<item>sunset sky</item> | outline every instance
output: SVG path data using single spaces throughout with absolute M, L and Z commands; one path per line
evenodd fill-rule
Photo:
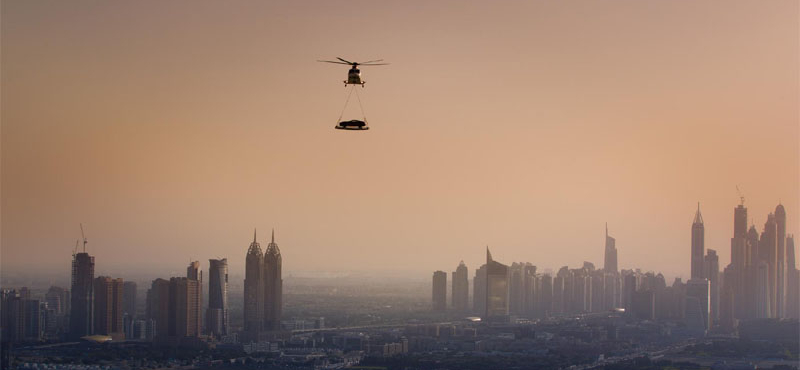
M 263 248 L 274 226 L 286 272 L 365 270 L 412 271 L 424 276 L 437 269 L 452 271 L 463 258 L 471 273 L 482 261 L 486 244 L 500 262 L 529 261 L 543 268 L 578 267 L 585 259 L 602 268 L 604 222 L 617 240 L 620 267 L 660 271 L 669 277 L 689 275 L 690 225 L 699 200 L 706 226 L 706 247 L 718 250 L 721 267 L 729 263 L 737 184 L 758 230 L 780 201 L 787 210 L 790 234 L 800 232 L 799 166 L 800 35 L 798 1 L 342 1 L 3 1 L 2 6 L 1 128 L 2 272 L 69 271 L 72 249 L 84 223 L 97 273 L 119 276 L 148 270 L 156 277 L 184 269 L 189 259 L 229 258 L 231 274 L 243 274 L 246 249 L 257 226 Z M 363 133 L 333 130 L 345 100 L 347 67 L 315 62 L 338 57 L 354 60 L 384 59 L 392 65 L 362 68 L 367 87 L 360 91 L 371 130 Z M 351 109 L 345 119 L 361 118 Z

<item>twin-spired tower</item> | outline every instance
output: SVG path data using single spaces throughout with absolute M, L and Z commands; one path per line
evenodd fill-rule
M 267 246 L 266 252 L 263 254 L 254 231 L 254 238 L 248 249 L 246 259 L 246 267 L 244 285 L 244 327 L 246 335 L 252 335 L 254 339 L 258 337 L 258 333 L 279 331 L 282 312 L 282 257 L 274 236 L 273 229 L 271 241 Z

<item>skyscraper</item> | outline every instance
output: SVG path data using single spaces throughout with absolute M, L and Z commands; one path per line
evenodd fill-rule
M 755 226 L 751 224 L 747 232 L 747 248 L 750 254 L 748 271 L 745 280 L 745 286 L 746 292 L 745 296 L 735 297 L 735 310 L 737 319 L 750 318 L 755 318 L 756 316 L 758 290 L 757 285 L 758 265 L 761 260 L 761 254 L 759 250 L 759 234 Z
M 244 323 L 244 330 L 249 336 L 254 337 L 263 329 L 264 312 L 263 307 L 264 293 L 263 254 L 260 245 L 256 239 L 256 234 L 254 230 L 254 238 L 248 249 L 246 256 L 246 260 L 244 286 L 244 305 L 243 309 Z
M 691 279 L 698 279 L 705 278 L 704 273 L 704 225 L 702 216 L 700 210 L 699 204 L 693 222 L 691 232 Z
M 55 286 L 51 286 L 46 294 L 45 299 L 48 304 L 48 308 L 54 309 L 57 315 L 65 315 L 70 311 L 69 307 L 70 303 L 70 297 L 69 290 L 59 287 Z
M 714 249 L 708 249 L 705 258 L 705 274 L 708 278 L 710 286 L 710 315 L 713 320 L 719 320 L 719 300 L 720 296 L 719 285 L 719 258 Z
M 770 213 L 766 222 L 759 241 L 759 256 L 761 260 L 766 262 L 768 266 L 768 273 L 769 309 L 769 318 L 777 318 L 777 267 L 778 263 L 777 242 L 777 223 L 774 214 Z
M 227 298 L 228 278 L 227 259 L 209 259 L 209 299 L 207 313 L 206 311 L 207 323 L 206 330 L 211 334 L 217 337 L 220 337 L 227 334 L 229 318 L 228 317 L 228 302 Z
M 608 228 L 606 222 L 605 235 L 605 243 L 604 266 L 604 271 L 614 273 L 618 272 L 617 255 L 617 250 L 615 246 L 615 238 L 608 235 Z
M 466 312 L 468 309 L 469 292 L 468 269 L 462 260 L 454 272 L 452 274 L 452 305 L 455 310 L 462 312 Z
M 17 290 L 2 290 L 0 293 L 0 328 L 2 328 L 2 342 L 21 342 L 25 340 L 25 308 L 27 300 Z
M 686 288 L 686 299 L 685 314 L 687 325 L 691 328 L 703 328 L 703 335 L 713 324 L 710 314 L 710 285 L 708 280 L 704 278 L 696 278 L 688 280 Z
M 122 305 L 123 309 L 123 313 L 126 313 L 133 317 L 136 313 L 136 306 L 137 284 L 131 281 L 125 281 L 123 284 L 123 295 L 122 297 L 123 301 Z
M 94 279 L 94 334 L 106 335 L 110 336 L 115 340 L 119 340 L 124 338 L 122 311 L 123 279 L 119 278 L 113 279 L 109 277 L 101 276 Z
M 765 261 L 761 260 L 757 265 L 756 274 L 756 285 L 755 308 L 755 318 L 771 318 L 771 305 L 769 280 L 769 264 Z
M 491 254 L 487 246 L 486 253 L 486 261 L 487 272 L 486 270 L 487 298 L 485 318 L 488 320 L 505 320 L 509 314 L 509 267 L 492 259 Z
M 787 310 L 786 308 L 787 317 L 795 319 L 800 318 L 800 271 L 796 268 L 794 239 L 793 235 L 788 235 L 785 242 L 787 266 L 786 268 L 787 276 L 787 296 L 786 300 Z
M 524 290 L 523 273 L 521 264 L 514 262 L 509 268 L 509 313 L 515 315 L 519 315 L 523 314 Z
M 169 279 L 168 298 L 168 318 L 167 335 L 174 340 L 179 340 L 183 338 L 200 336 L 200 327 L 198 326 L 200 313 L 198 309 L 200 297 L 197 296 L 200 291 L 198 287 L 201 281 L 184 277 L 174 277 Z M 221 331 L 227 328 L 222 326 Z
M 155 331 L 152 336 L 159 337 L 165 337 L 169 335 L 170 299 L 170 281 L 160 278 L 152 280 L 151 287 L 147 292 L 146 303 L 146 318 L 155 322 Z
M 93 313 L 94 303 L 94 292 L 93 288 L 94 278 L 94 258 L 85 252 L 73 254 L 72 269 L 70 324 L 69 337 L 73 340 L 77 340 L 84 336 L 90 335 L 94 333 L 94 317 Z
M 732 265 L 728 265 L 725 269 L 723 275 L 723 289 L 720 294 L 719 305 L 719 326 L 726 332 L 732 332 L 736 326 L 736 320 L 734 314 L 734 300 L 735 292 L 738 283 L 736 279 L 738 273 Z
M 271 240 L 264 255 L 264 264 L 263 268 L 264 278 L 264 329 L 268 331 L 278 331 L 282 329 L 280 325 L 282 314 L 282 259 L 280 250 L 275 241 L 274 228 L 272 232 Z
M 747 237 L 747 210 L 744 206 L 743 201 L 734 210 L 734 231 L 731 240 L 731 264 L 725 269 L 726 299 L 733 303 L 724 307 L 733 310 L 725 313 L 729 315 L 725 319 L 724 326 L 731 331 L 735 323 L 735 318 L 744 318 L 751 311 L 749 307 L 752 301 L 754 285 L 753 279 L 754 275 L 751 263 L 752 254 L 751 247 Z
M 189 287 L 195 290 L 190 296 L 189 305 L 187 309 L 192 311 L 188 315 L 196 322 L 189 324 L 191 327 L 195 327 L 194 331 L 198 336 L 202 331 L 202 300 L 203 296 L 202 291 L 203 281 L 203 277 L 199 261 L 192 261 L 187 268 L 187 279 L 197 282 L 194 284 L 188 284 Z
M 443 271 L 434 271 L 432 279 L 432 307 L 433 311 L 437 311 L 442 312 L 446 310 L 446 296 L 447 274 Z
M 777 235 L 776 240 L 777 247 L 776 288 L 776 317 L 781 318 L 786 317 L 785 309 L 786 309 L 785 299 L 786 291 L 786 254 L 785 250 L 786 228 L 786 211 L 781 203 L 776 208 L 775 213 L 776 231 Z
M 486 290 L 487 286 L 486 275 L 486 264 L 480 266 L 480 268 L 476 269 L 473 281 L 473 312 L 478 315 L 483 315 L 486 311 L 486 305 L 487 299 Z

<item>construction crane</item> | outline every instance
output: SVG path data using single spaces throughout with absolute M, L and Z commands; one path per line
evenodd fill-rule
M 83 242 L 83 251 L 85 254 L 86 245 L 88 242 L 86 237 L 85 236 L 83 228 L 81 222 L 80 226 Z
M 76 240 L 76 243 L 72 253 L 73 257 L 76 255 L 79 243 L 79 240 Z
M 743 205 L 745 200 L 745 198 L 742 193 L 738 185 L 736 185 L 736 189 L 740 199 L 740 205 Z

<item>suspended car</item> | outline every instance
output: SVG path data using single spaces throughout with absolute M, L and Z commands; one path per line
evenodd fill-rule
M 365 121 L 357 120 L 351 120 L 347 121 L 338 122 L 340 123 L 335 126 L 336 129 L 347 130 L 368 130 L 369 128 Z

